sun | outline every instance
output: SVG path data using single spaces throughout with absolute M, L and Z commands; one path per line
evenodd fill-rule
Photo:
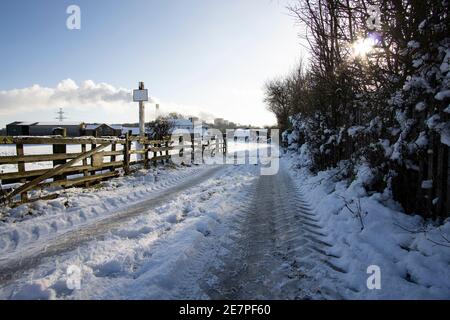
M 365 57 L 373 50 L 377 43 L 376 39 L 375 39 L 371 37 L 367 37 L 369 38 L 365 38 L 359 39 L 352 44 L 353 56 L 355 57 L 359 57 L 363 58 Z

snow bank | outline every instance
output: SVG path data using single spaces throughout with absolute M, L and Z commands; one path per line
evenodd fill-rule
M 313 175 L 305 167 L 298 163 L 298 155 L 288 154 L 284 161 L 288 161 L 299 187 L 313 207 L 326 231 L 327 241 L 334 245 L 326 253 L 336 257 L 329 259 L 344 272 L 332 271 L 324 265 L 315 269 L 317 278 L 322 279 L 323 285 L 333 287 L 345 298 L 352 299 L 450 299 L 450 219 L 439 227 L 417 216 L 410 216 L 401 212 L 401 207 L 393 201 L 389 191 L 369 195 L 365 192 L 364 184 L 371 179 L 371 174 L 365 166 L 360 167 L 355 180 L 351 182 L 339 180 L 339 169 L 334 169 Z M 367 268 L 373 265 L 379 266 L 381 270 L 381 290 L 369 290 L 366 284 L 368 279 Z
M 57 199 L 24 204 L 15 208 L 2 208 L 0 226 L 0 253 L 5 260 L 11 254 L 38 243 L 42 243 L 63 233 L 106 217 L 121 209 L 145 199 L 156 198 L 164 191 L 180 182 L 194 177 L 205 170 L 205 166 L 181 167 L 160 167 L 146 170 L 141 170 L 131 175 L 110 180 L 92 188 L 74 188 L 61 191 Z

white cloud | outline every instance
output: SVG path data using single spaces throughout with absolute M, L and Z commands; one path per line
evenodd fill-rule
M 43 87 L 37 84 L 26 88 L 0 91 L 0 117 L 16 118 L 20 120 L 31 113 L 36 113 L 37 119 L 42 116 L 42 112 L 53 112 L 61 107 L 70 113 L 72 111 L 86 112 L 83 121 L 90 122 L 98 121 L 111 122 L 126 122 L 133 121 L 133 116 L 136 109 L 136 104 L 132 100 L 132 90 L 123 88 L 119 88 L 107 83 L 96 83 L 91 80 L 87 80 L 78 84 L 71 79 L 66 79 L 57 84 L 54 88 L 48 87 Z M 161 113 L 177 112 L 186 115 L 191 115 L 198 116 L 205 120 L 210 121 L 215 117 L 210 113 L 204 112 L 205 109 L 194 106 L 188 106 L 175 103 L 165 103 L 154 97 L 151 97 L 148 106 L 147 116 L 153 117 L 152 108 L 155 103 L 160 103 Z M 100 120 L 98 114 L 103 110 L 101 119 Z
M 99 83 L 97 84 L 90 80 L 84 81 L 79 85 L 71 79 L 66 79 L 57 84 L 55 88 L 43 87 L 39 85 L 34 85 L 30 87 L 5 91 L 0 91 L 0 116 L 19 114 L 26 112 L 33 112 L 41 110 L 53 110 L 58 107 L 81 109 L 100 107 L 107 110 L 115 110 L 126 109 L 132 102 L 131 91 L 123 88 L 118 88 L 106 83 Z

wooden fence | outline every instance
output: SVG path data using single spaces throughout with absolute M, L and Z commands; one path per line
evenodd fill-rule
M 395 177 L 393 188 L 394 194 L 403 205 L 407 212 L 423 213 L 425 216 L 433 218 L 439 217 L 444 218 L 450 217 L 450 147 L 440 142 L 440 137 L 436 134 L 430 134 L 429 139 L 429 147 L 426 151 L 426 155 L 420 158 L 419 163 L 419 167 L 415 169 L 404 169 L 400 174 Z
M 134 137 L 127 134 L 124 139 L 114 138 L 102 138 L 84 137 L 70 138 L 62 136 L 36 137 L 0 137 L 0 146 L 8 145 L 15 149 L 15 155 L 0 156 L 0 165 L 14 165 L 17 170 L 10 172 L 0 172 L 0 179 L 2 187 L 0 191 L 0 203 L 7 202 L 11 204 L 17 202 L 22 203 L 39 199 L 55 197 L 55 194 L 49 194 L 44 197 L 40 196 L 31 199 L 29 193 L 33 191 L 61 187 L 83 186 L 87 187 L 93 184 L 119 175 L 121 171 L 127 175 L 135 165 L 141 165 L 145 168 L 162 163 L 169 162 L 173 151 L 182 153 L 187 148 L 195 148 L 197 142 L 194 138 L 190 144 L 186 144 L 182 141 L 173 141 L 169 138 L 161 140 L 150 140 L 146 138 Z M 27 154 L 26 149 L 33 146 L 46 146 L 53 149 L 51 153 Z M 27 164 L 37 164 L 49 162 L 48 167 L 43 169 L 27 168 Z M 202 152 L 215 152 L 216 144 L 202 145 Z M 77 152 L 68 152 L 68 148 L 73 150 L 77 148 Z M 226 150 L 223 144 L 219 152 Z M 136 148 L 137 144 L 141 144 L 141 148 Z
M 407 213 L 419 214 L 431 218 L 445 218 L 450 217 L 450 147 L 441 142 L 439 134 L 434 133 L 430 133 L 429 138 L 429 147 L 417 156 L 418 167 L 408 167 L 405 165 L 394 167 L 398 174 L 392 180 L 392 188 L 394 199 L 400 202 Z M 328 154 L 321 154 L 317 157 L 316 161 L 321 170 L 332 167 L 341 160 L 351 159 L 357 150 L 362 149 L 374 142 L 378 141 L 379 137 L 365 134 L 354 137 L 348 137 Z M 299 142 L 304 144 L 304 139 Z

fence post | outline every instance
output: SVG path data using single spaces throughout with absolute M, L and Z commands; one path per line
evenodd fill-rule
M 153 148 L 152 154 L 153 154 L 151 163 L 155 168 L 158 165 L 157 160 L 156 162 L 155 157 L 159 154 L 153 149 L 156 148 L 157 147 L 156 143 L 153 142 L 151 145 L 152 149 Z
M 94 167 L 94 170 L 93 171 L 89 171 L 88 175 L 92 175 L 91 176 L 96 174 L 96 173 L 93 163 L 94 163 L 93 154 L 90 158 L 90 164 L 93 169 Z M 95 149 L 98 146 L 95 144 L 91 144 L 91 150 Z M 90 182 L 86 182 L 85 185 L 85 187 L 89 187 L 91 184 Z
M 210 149 L 209 151 L 209 143 L 208 141 L 208 145 L 204 145 L 203 143 L 200 145 L 202 157 L 202 162 L 205 156 L 205 154 L 209 153 Z M 193 162 L 194 164 L 194 159 Z
M 181 135 L 179 137 L 179 143 L 178 141 L 179 147 L 179 152 L 178 150 L 180 158 L 182 158 L 184 155 L 184 137 L 185 136 Z
M 170 158 L 169 157 L 169 148 L 168 150 L 169 146 L 169 142 L 168 139 L 165 143 L 166 151 L 165 153 L 167 158 L 166 159 L 166 163 L 169 163 Z
M 86 144 L 82 144 L 81 147 L 81 151 L 82 153 L 86 153 L 87 152 L 87 148 Z M 82 165 L 86 167 L 88 164 L 87 158 L 86 158 L 82 160 Z M 84 169 L 83 172 L 83 176 L 86 177 L 89 175 L 89 171 L 86 169 Z M 86 182 L 84 183 L 84 187 L 88 187 L 90 183 Z
M 224 157 L 226 157 L 227 149 L 227 137 L 226 133 L 223 133 L 223 153 Z
M 16 152 L 17 156 L 23 156 L 24 154 L 24 148 L 23 144 L 17 144 L 16 147 Z M 21 173 L 25 173 L 25 162 L 18 162 L 18 172 Z M 23 202 L 27 202 L 28 200 L 28 196 L 27 192 L 23 192 L 25 193 L 21 193 L 21 201 Z M 22 183 L 26 183 L 26 179 L 21 179 L 20 182 Z
M 114 152 L 116 151 L 116 142 L 113 142 L 111 145 L 111 151 Z M 114 162 L 116 161 L 116 157 L 115 155 L 111 155 L 110 160 L 110 162 Z M 115 171 L 115 169 L 116 168 L 112 167 L 110 169 L 111 172 Z
M 195 135 L 193 134 L 191 134 L 191 146 L 192 150 L 191 157 L 191 164 L 194 164 L 195 154 Z
M 130 149 L 130 136 L 129 132 L 127 132 L 125 137 L 124 154 L 124 170 L 126 175 L 128 175 L 130 172 L 130 153 L 129 155 Z
M 222 151 L 223 163 L 227 163 L 227 135 L 226 133 L 222 133 L 222 139 L 223 137 L 222 144 Z
M 67 150 L 66 145 L 64 144 L 55 144 L 52 146 L 53 150 L 53 154 L 66 154 Z M 66 137 L 67 135 L 67 129 L 65 128 L 56 128 L 54 129 L 53 130 L 53 135 L 57 135 L 59 136 Z M 55 167 L 59 165 L 64 164 L 68 161 L 64 160 L 54 160 L 53 163 L 53 167 Z M 66 180 L 66 175 L 62 174 L 54 177 L 54 181 Z
M 145 149 L 144 158 L 144 167 L 145 169 L 149 169 L 149 144 L 147 143 L 145 144 L 144 145 L 144 151 Z

